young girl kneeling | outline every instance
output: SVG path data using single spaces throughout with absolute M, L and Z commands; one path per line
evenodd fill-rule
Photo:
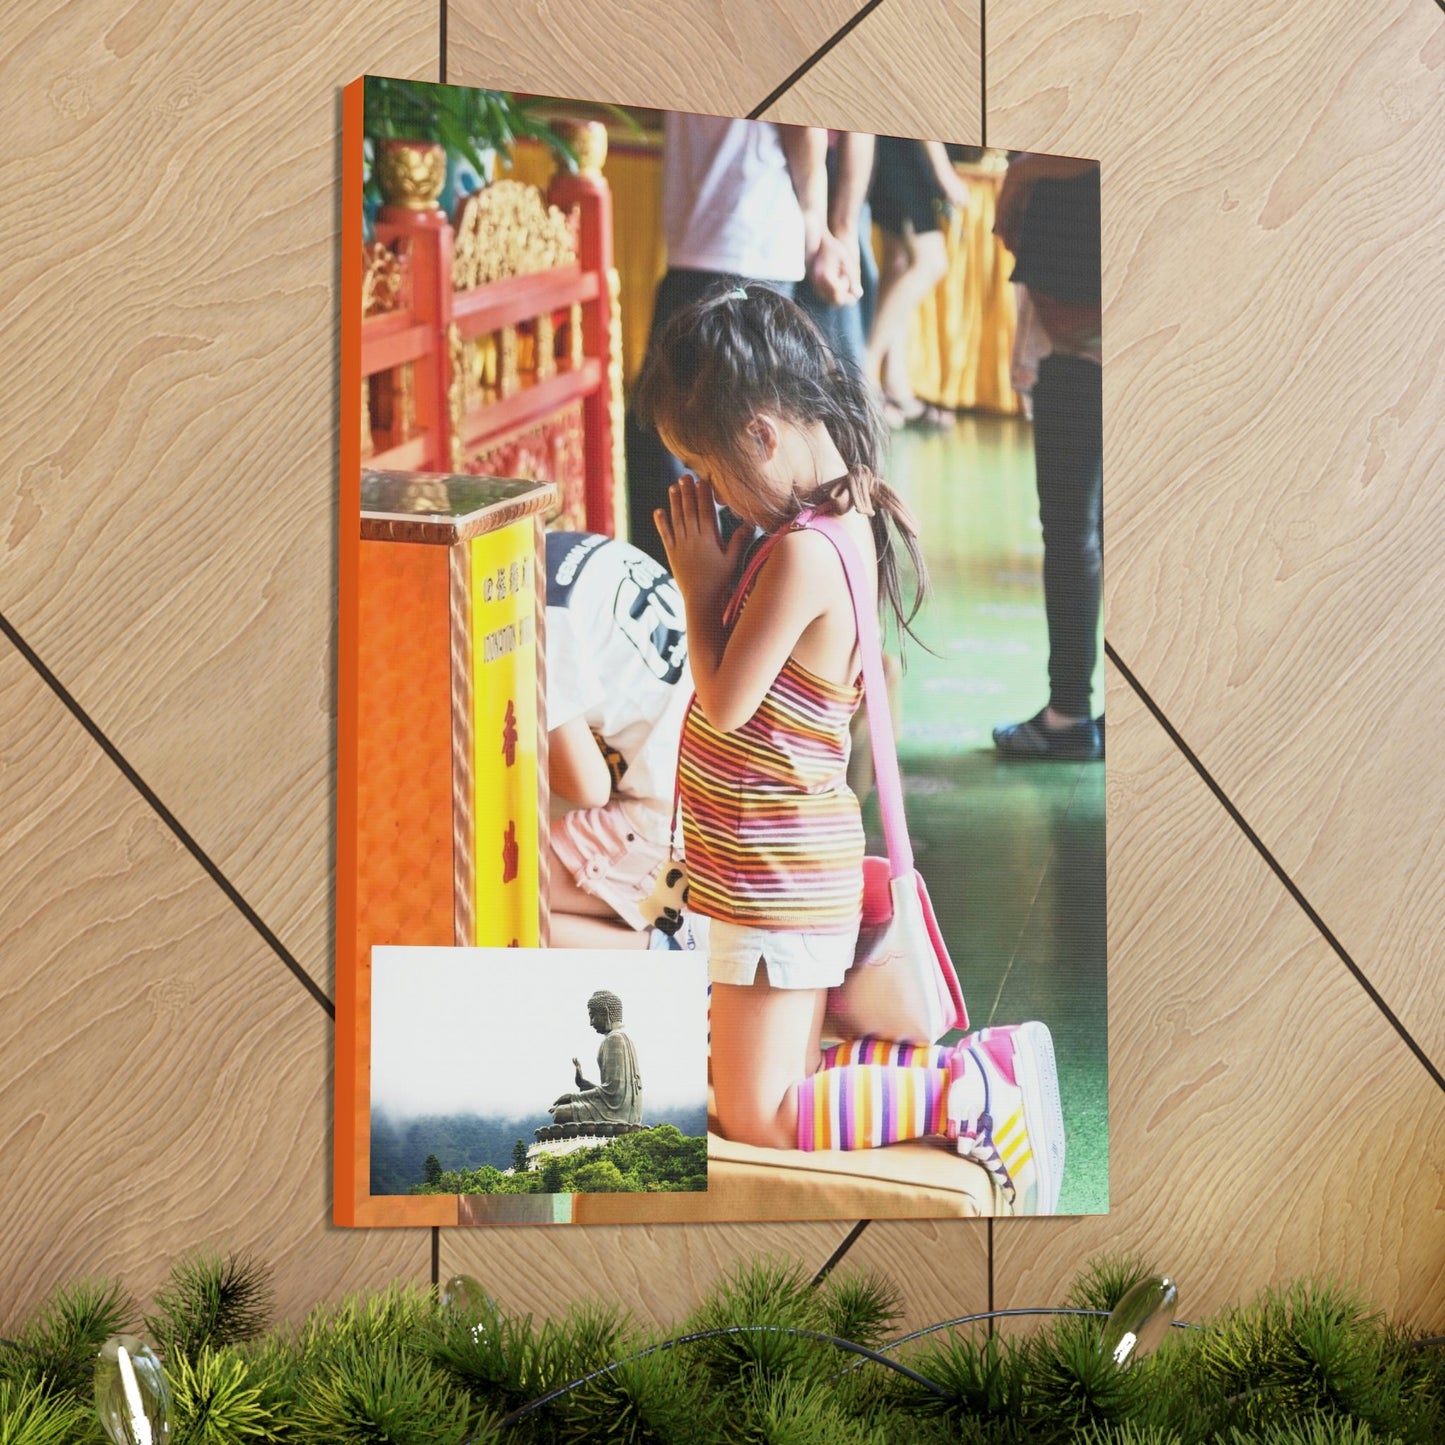
M 934 1135 L 956 1139 L 959 1152 L 987 1166 L 1014 1213 L 1052 1213 L 1057 1203 L 1065 1149 L 1051 1039 L 1041 1023 L 981 1030 L 949 1048 L 859 1040 L 820 1048 L 827 989 L 841 984 L 854 955 L 860 921 L 864 835 L 859 804 L 846 782 L 850 722 L 861 700 L 860 657 L 852 602 L 838 551 L 811 519 L 830 515 L 860 554 L 873 587 L 859 607 L 886 603 L 906 630 L 927 586 L 913 518 L 896 493 L 877 476 L 882 431 L 864 381 L 837 360 L 803 311 L 770 289 L 729 290 L 677 314 L 655 340 L 633 398 L 636 411 L 690 471 L 655 516 L 687 614 L 695 699 L 683 729 L 679 774 L 691 910 L 707 918 L 713 1076 L 719 1125 L 726 1138 L 759 1146 L 808 1150 L 870 1147 Z M 905 612 L 898 553 L 901 543 L 919 578 L 913 608 Z M 721 538 L 717 502 L 745 523 L 726 544 Z M 737 580 L 755 528 L 765 534 L 740 584 Z

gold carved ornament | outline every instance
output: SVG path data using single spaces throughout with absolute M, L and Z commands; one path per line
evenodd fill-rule
M 577 218 L 547 204 L 538 188 L 511 180 L 499 180 L 467 196 L 460 209 L 455 230 L 452 276 L 454 290 L 467 290 L 515 276 L 536 273 L 577 262 Z
M 514 395 L 520 387 L 519 364 L 519 340 L 517 328 L 509 325 L 501 328 L 497 333 L 499 369 L 498 384 L 500 395 L 504 398 Z
M 378 186 L 387 204 L 414 211 L 432 211 L 438 209 L 438 200 L 445 186 L 447 159 L 445 149 L 440 145 L 398 140 L 374 141 L 374 172 Z
M 448 326 L 448 347 L 450 363 L 450 376 L 448 384 L 448 407 L 450 426 L 450 467 L 453 472 L 462 472 L 465 455 L 462 433 L 466 409 L 467 349 L 458 327 L 453 323 Z
M 556 345 L 555 326 L 552 315 L 548 314 L 535 318 L 534 345 L 534 368 L 537 379 L 542 382 L 556 375 Z
M 404 277 L 404 268 L 401 256 L 385 244 L 377 241 L 365 247 L 363 252 L 365 264 L 362 287 L 362 311 L 364 317 L 385 313 L 399 308 Z
M 611 423 L 613 530 L 615 536 L 626 536 L 628 527 L 625 432 L 625 410 L 623 380 L 623 336 L 621 306 L 621 283 L 618 269 L 609 268 L 607 276 L 610 306 L 608 373 L 609 409 Z
M 601 176 L 608 152 L 608 134 L 604 125 L 596 121 L 569 119 L 559 119 L 551 122 L 553 131 L 570 147 L 576 160 L 579 175 L 596 179 Z
M 375 241 L 363 248 L 362 311 L 364 317 L 384 314 L 401 308 L 406 269 L 402 254 L 380 241 Z M 371 380 L 363 376 L 362 388 L 361 446 L 363 459 L 374 455 L 371 408 Z
M 574 302 L 570 307 L 567 326 L 568 334 L 569 368 L 574 371 L 581 368 L 584 358 L 583 315 L 581 302 Z

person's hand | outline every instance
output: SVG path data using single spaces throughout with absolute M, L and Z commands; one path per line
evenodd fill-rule
M 824 231 L 810 258 L 807 278 L 819 297 L 827 304 L 836 306 L 855 301 L 862 295 L 860 254 L 856 242 L 850 247 L 830 232 Z
M 860 239 L 856 227 L 849 226 L 834 230 L 832 234 L 840 251 L 846 281 L 852 301 L 861 298 L 863 292 Z
M 1044 294 L 1031 290 L 1030 295 L 1041 324 L 1056 350 L 1077 354 L 1090 352 L 1100 348 L 1102 341 L 1101 308 L 1097 303 L 1082 304 L 1059 301 Z
M 699 606 L 704 613 L 721 613 L 749 540 L 749 529 L 739 528 L 726 545 L 722 541 L 713 489 L 709 483 L 688 474 L 670 488 L 668 508 L 655 510 L 654 519 L 668 559 L 669 567 L 686 601 Z
M 973 200 L 971 191 L 965 180 L 950 166 L 939 178 L 947 200 L 957 210 L 966 216 L 972 207 Z

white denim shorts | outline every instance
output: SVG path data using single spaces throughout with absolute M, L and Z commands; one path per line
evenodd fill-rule
M 600 808 L 571 810 L 551 821 L 550 836 L 553 853 L 581 890 L 606 903 L 625 924 L 639 932 L 650 925 L 638 906 L 652 893 L 656 878 L 669 854 L 666 845 L 647 835 L 649 820 L 643 811 L 632 817 L 623 802 L 615 799 Z
M 716 919 L 699 919 L 693 914 L 693 924 L 703 924 L 707 936 L 697 942 L 709 952 L 709 982 L 749 986 L 756 981 L 759 962 L 765 966 L 768 983 L 777 989 L 824 989 L 839 986 L 854 959 L 857 941 L 857 928 L 845 933 L 816 933 L 769 929 L 732 924 Z

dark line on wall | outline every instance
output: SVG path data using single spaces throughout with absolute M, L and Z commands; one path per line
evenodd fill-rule
M 995 1299 L 995 1285 L 994 1218 L 991 1214 L 986 1221 L 987 1269 L 987 1310 L 992 1317 L 996 1310 Z M 996 1321 L 991 1317 L 987 1323 L 989 1334 L 994 1335 L 996 1328 Z
M 986 149 L 988 144 L 987 137 L 988 112 L 987 97 L 987 42 L 986 19 L 986 0 L 979 0 L 980 10 L 980 43 L 979 47 L 980 101 L 981 110 L 980 125 L 980 146 Z M 1445 0 L 1440 1 L 1445 5 Z
M 430 1268 L 431 1283 L 434 1288 L 439 1285 L 440 1261 L 440 1227 L 432 1226 L 431 1232 Z
M 832 1271 L 842 1260 L 871 1222 L 865 1219 L 856 1223 L 814 1276 L 811 1282 L 812 1287 L 819 1287 Z
M 847 22 L 819 47 L 773 90 L 762 102 L 749 112 L 746 119 L 756 120 L 873 12 L 882 4 L 884 0 L 869 0 L 866 4 Z
M 449 0 L 439 0 L 439 79 L 441 84 L 447 84 L 448 58 L 448 10 Z
M 40 677 L 216 884 L 330 1017 L 335 1018 L 335 1006 L 315 981 L 205 852 L 191 835 L 28 644 L 4 615 L 0 612 L 0 629 Z
M 1105 652 L 1108 657 L 1256 850 L 1403 1042 L 1417 1058 L 1437 1085 L 1445 1092 L 1445 1077 L 1420 1046 L 1272 853 L 1111 645 L 1105 640 Z

